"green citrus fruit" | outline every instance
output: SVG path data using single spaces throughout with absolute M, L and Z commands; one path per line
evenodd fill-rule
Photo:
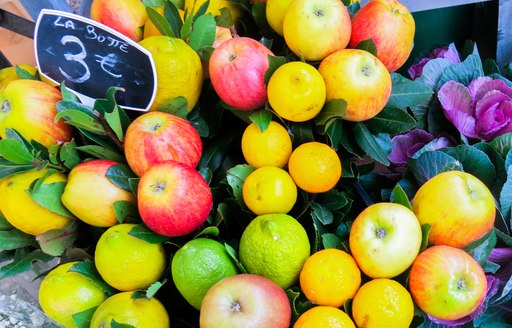
M 241 237 L 239 247 L 239 257 L 242 264 L 249 273 L 257 274 L 263 276 L 272 280 L 278 284 L 284 289 L 288 288 L 298 282 L 300 272 L 304 263 L 310 254 L 310 243 L 306 232 L 302 225 L 294 218 L 286 214 L 264 214 L 256 217 L 245 229 Z

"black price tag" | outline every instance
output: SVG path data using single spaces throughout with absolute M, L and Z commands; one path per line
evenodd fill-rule
M 116 92 L 116 99 L 119 105 L 127 109 L 143 111 L 147 111 L 153 102 L 156 92 L 157 83 L 155 66 L 151 54 L 137 43 L 118 32 L 100 23 L 78 15 L 55 10 L 43 9 L 36 22 L 34 39 L 36 60 L 41 75 L 58 84 L 64 81 L 67 87 L 76 94 L 85 104 L 91 105 L 95 98 L 104 98 L 108 88 L 114 86 L 124 88 L 123 92 Z

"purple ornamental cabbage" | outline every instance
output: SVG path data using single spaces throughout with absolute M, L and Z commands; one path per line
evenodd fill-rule
M 504 134 L 512 131 L 512 87 L 508 86 L 503 80 L 486 77 L 480 77 L 473 80 L 468 87 L 452 80 L 445 83 L 438 92 L 438 98 L 443 108 L 445 116 L 465 137 L 487 141 Z
M 423 72 L 423 68 L 429 61 L 433 59 L 442 58 L 446 59 L 452 63 L 460 63 L 461 61 L 457 50 L 456 49 L 453 43 L 452 44 L 439 48 L 434 49 L 429 56 L 421 59 L 418 63 L 411 65 L 408 71 L 410 76 L 413 80 L 420 76 Z
M 431 151 L 446 147 L 451 146 L 450 141 L 444 137 L 437 138 L 425 131 L 420 129 L 414 129 L 403 134 L 397 135 L 392 138 L 392 150 L 387 156 L 391 163 L 392 163 L 398 167 L 404 167 L 408 163 L 408 159 L 413 157 L 414 154 L 427 145 L 427 149 Z

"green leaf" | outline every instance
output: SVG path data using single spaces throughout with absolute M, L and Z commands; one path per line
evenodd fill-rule
M 223 7 L 219 9 L 219 15 L 215 16 L 215 21 L 217 26 L 222 27 L 229 28 L 233 26 L 234 24 L 233 19 L 231 13 L 229 9 L 225 7 Z
M 155 26 L 162 35 L 171 36 L 169 37 L 174 37 L 178 36 L 174 32 L 169 22 L 159 13 L 154 8 L 150 7 L 146 7 L 146 11 L 148 16 L 148 18 Z
M 211 0 L 208 0 L 206 1 L 200 5 L 200 6 L 195 12 L 194 16 L 194 20 L 197 20 L 198 18 L 206 13 L 209 7 L 210 1 Z M 196 2 L 194 5 L 195 6 Z
M 156 281 L 147 288 L 146 294 L 146 298 L 149 299 L 155 296 L 158 291 L 163 285 L 163 283 L 159 281 Z
M 289 128 L 289 133 L 291 133 L 292 141 L 295 145 L 298 145 L 306 142 L 313 141 L 314 141 L 313 129 L 312 129 L 311 125 L 307 124 L 292 124 Z
M 139 218 L 139 214 L 137 206 L 135 202 L 123 200 L 119 200 L 113 203 L 113 207 L 117 220 L 120 223 L 133 222 L 134 220 Z
M 33 155 L 28 151 L 24 144 L 14 140 L 10 139 L 0 139 L 0 156 L 9 161 L 16 164 L 31 164 L 35 159 Z
M 330 233 L 326 233 L 321 235 L 322 240 L 323 248 L 327 249 L 328 248 L 339 248 L 340 245 L 342 241 L 340 237 L 335 234 Z
M 48 231 L 35 237 L 42 251 L 47 254 L 57 257 L 62 255 L 68 247 L 70 247 L 75 241 L 77 237 L 78 229 L 78 223 L 74 220 L 65 227 L 61 229 L 56 229 Z
M 68 124 L 76 127 L 93 133 L 105 135 L 106 133 L 101 123 L 94 118 L 86 114 L 79 110 L 71 109 L 67 110 L 61 111 L 55 116 L 54 122 L 57 122 L 62 117 L 66 122 Z
M 224 160 L 228 154 L 228 151 L 236 135 L 236 131 L 227 131 L 221 135 L 211 144 L 205 149 L 203 151 L 200 161 L 198 165 L 198 170 L 209 168 L 213 172 L 220 168 Z
M 9 277 L 14 276 L 27 271 L 31 269 L 33 263 L 37 261 L 43 262 L 47 262 L 53 259 L 54 257 L 43 253 L 41 250 L 35 250 L 19 259 L 16 259 L 12 262 L 8 264 L 1 267 L 0 270 L 0 280 Z
M 431 225 L 429 224 L 423 224 L 421 225 L 422 235 L 422 240 L 420 248 L 420 252 L 424 250 L 428 247 L 428 239 L 431 228 Z
M 5 128 L 5 131 L 6 139 L 10 139 L 16 141 L 21 144 L 26 148 L 26 150 L 32 154 L 34 154 L 34 152 L 37 152 L 46 154 L 47 149 L 45 146 L 34 140 L 29 141 L 25 138 L 18 132 L 14 129 L 9 128 Z
M 14 228 L 13 227 L 2 214 L 1 212 L 0 215 L 0 231 L 10 230 Z M 0 243 L 1 244 L 3 245 L 3 243 Z
M 480 238 L 462 248 L 467 252 L 478 262 L 482 265 L 485 263 L 488 256 L 497 243 L 497 237 L 493 228 L 491 231 L 490 231 Z
M 464 171 L 461 163 L 451 156 L 441 151 L 432 151 L 421 154 L 417 159 L 409 159 L 409 167 L 418 184 L 421 185 L 434 176 L 442 172 L 453 170 Z
M 327 192 L 321 193 L 316 195 L 316 201 L 324 206 L 331 211 L 336 211 L 340 210 L 344 208 L 348 205 L 350 205 L 350 203 L 347 195 L 343 192 L 333 188 Z
M 272 120 L 272 114 L 270 111 L 264 110 L 259 110 L 250 115 L 249 119 L 255 124 L 262 133 L 265 132 L 265 131 Z
M 512 166 L 510 166 L 507 171 L 507 179 L 503 186 L 501 191 L 500 194 L 499 205 L 500 203 L 500 210 L 502 214 L 505 218 L 507 218 L 511 215 L 512 203 Z
M 24 247 L 29 246 L 38 246 L 34 236 L 25 233 L 19 230 L 15 229 L 11 229 L 4 231 L 0 231 L 0 249 L 5 250 L 13 250 Z
M 275 36 L 276 32 L 271 28 L 266 17 L 266 2 L 258 2 L 253 2 L 251 9 L 251 14 L 254 21 L 258 27 L 262 35 L 268 37 Z
M 102 146 L 94 145 L 87 145 L 83 146 L 80 146 L 76 147 L 76 149 L 100 159 L 106 159 L 111 160 L 117 162 L 123 162 L 126 160 L 123 156 L 116 152 Z
M 145 241 L 149 243 L 156 244 L 158 244 L 166 241 L 170 238 L 165 236 L 158 234 L 154 232 L 146 226 L 141 224 L 138 224 L 131 229 L 128 234 L 132 236 Z
M 460 145 L 453 147 L 447 147 L 440 150 L 454 158 L 462 164 L 464 171 L 473 174 L 482 181 L 485 185 L 490 186 L 493 184 L 496 178 L 496 172 L 495 167 L 486 153 L 472 146 L 466 145 Z
M 402 205 L 406 207 L 410 210 L 412 211 L 412 207 L 408 197 L 403 188 L 398 184 L 397 183 L 393 189 L 393 194 L 392 192 L 393 199 L 391 200 L 395 203 Z
M 16 65 L 15 67 L 15 71 L 17 75 L 20 79 L 25 79 L 38 80 L 37 76 L 37 72 L 36 71 L 36 75 L 32 75 L 30 72 L 22 68 L 20 65 Z
M 226 177 L 228 184 L 232 189 L 234 198 L 238 201 L 239 204 L 245 204 L 243 199 L 242 190 L 243 184 L 248 175 L 256 169 L 250 165 L 244 164 L 239 164 L 229 169 L 226 173 Z
M 164 17 L 165 19 L 169 24 L 174 36 L 176 37 L 180 37 L 180 31 L 183 24 L 182 20 L 180 16 L 179 11 L 176 5 L 173 1 L 165 1 L 164 4 Z
M 72 318 L 73 322 L 74 323 L 76 328 L 89 328 L 91 320 L 98 306 L 96 306 L 86 310 L 72 314 Z
M 23 172 L 28 171 L 34 169 L 34 167 L 32 164 L 28 165 L 24 164 L 13 164 L 13 163 L 2 158 L 0 158 L 0 179 L 10 176 L 14 174 Z
M 329 122 L 326 126 L 326 130 L 325 132 L 329 138 L 329 142 L 332 148 L 336 151 L 340 148 L 339 147 L 340 143 L 345 142 L 347 141 L 343 139 L 347 137 L 343 134 L 343 123 L 341 119 L 330 120 Z
M 377 49 L 374 42 L 372 38 L 370 38 L 359 42 L 356 46 L 355 48 L 358 49 L 366 51 L 370 53 L 375 56 L 377 56 Z
M 393 79 L 393 83 L 391 95 L 386 106 L 387 107 L 392 107 L 405 109 L 409 107 L 423 103 L 428 100 L 432 97 L 433 93 L 432 89 L 427 85 L 417 80 L 412 81 L 402 77 L 397 73 L 392 74 Z
M 512 148 L 512 132 L 502 135 L 497 137 L 490 141 L 490 145 L 503 157 L 505 157 L 509 152 Z
M 282 56 L 279 56 L 267 55 L 269 63 L 268 67 L 264 75 L 264 81 L 265 85 L 267 85 L 271 77 L 276 70 L 287 62 L 286 58 Z
M 192 13 L 188 13 L 186 12 L 185 16 L 185 20 L 180 30 L 180 35 L 181 39 L 186 40 L 189 38 L 192 28 L 192 27 L 194 16 Z
M 105 175 L 109 180 L 111 182 L 116 186 L 131 193 L 131 187 L 128 179 L 136 178 L 137 177 L 129 167 L 125 164 L 118 163 L 109 167 L 105 174 Z
M 224 246 L 226 250 L 237 266 L 237 267 L 241 274 L 242 273 L 248 273 L 246 269 L 243 266 L 238 257 L 238 255 L 234 247 L 233 247 L 227 243 L 224 243 Z
M 193 49 L 197 51 L 202 48 L 212 46 L 215 39 L 216 31 L 216 27 L 215 20 L 212 15 L 209 13 L 198 17 L 193 24 L 192 29 L 189 40 L 189 44 Z
M 357 122 L 354 126 L 354 133 L 356 140 L 358 144 L 370 157 L 379 162 L 385 165 L 391 164 L 387 158 L 387 152 L 382 149 L 381 145 L 377 142 L 376 138 L 363 123 Z
M 471 54 L 461 63 L 454 64 L 447 67 L 443 72 L 438 82 L 437 86 L 437 90 L 439 90 L 443 84 L 449 81 L 453 80 L 462 84 L 468 86 L 473 79 L 484 76 L 484 73 L 481 60 L 477 54 Z
M 84 277 L 89 279 L 96 285 L 103 290 L 104 293 L 108 296 L 114 295 L 117 291 L 106 283 L 101 277 L 96 268 L 93 262 L 84 261 L 80 261 L 71 266 L 68 272 L 75 272 L 80 274 Z
M 70 101 L 79 102 L 79 98 L 65 86 L 65 82 L 63 81 L 60 86 L 60 88 L 62 96 L 62 100 L 66 101 Z
M 220 231 L 218 227 L 214 226 L 209 226 L 205 228 L 200 232 L 196 235 L 195 234 L 194 238 L 204 237 L 208 236 L 217 237 L 220 233 Z
M 186 98 L 182 96 L 179 96 L 160 104 L 157 110 L 159 111 L 168 113 L 186 119 L 189 112 L 188 109 L 188 103 Z
M 428 86 L 431 90 L 435 90 L 440 78 L 443 73 L 445 69 L 453 64 L 452 62 L 446 59 L 442 58 L 437 58 L 429 61 L 423 68 L 422 74 L 415 80 L 423 83 Z
M 56 182 L 54 183 L 42 183 L 37 189 L 33 190 L 27 190 L 27 192 L 30 196 L 37 204 L 53 212 L 65 217 L 70 218 L 75 218 L 64 206 L 61 201 L 61 196 L 65 188 L 66 182 Z
M 326 102 L 324 106 L 318 115 L 314 119 L 315 125 L 326 125 L 330 121 L 334 119 L 342 119 L 346 117 L 346 113 L 347 103 L 344 99 L 333 99 L 327 102 Z
M 124 132 L 123 128 L 119 111 L 119 107 L 117 106 L 118 105 L 114 106 L 114 110 L 111 112 L 104 113 L 104 117 L 107 122 L 109 126 L 115 134 L 121 143 L 122 142 L 124 141 Z
M 77 150 L 76 149 L 76 144 L 74 140 L 74 139 L 69 142 L 65 142 L 59 150 L 59 156 L 65 167 L 71 170 L 74 166 L 78 165 L 81 161 Z
M 210 127 L 203 117 L 199 115 L 198 111 L 193 110 L 188 116 L 187 114 L 187 119 L 194 127 L 197 131 L 200 136 L 204 138 L 209 137 L 210 135 Z
M 334 220 L 333 214 L 329 209 L 322 205 L 314 202 L 310 204 L 312 210 L 311 215 L 314 219 L 316 219 L 324 225 L 328 225 L 332 223 L 333 223 L 333 218 Z
M 488 76 L 489 75 L 496 74 L 500 74 L 500 70 L 499 67 L 494 59 L 490 58 L 488 58 L 484 60 L 483 65 L 484 75 Z
M 365 121 L 366 126 L 371 130 L 379 132 L 394 134 L 398 134 L 406 132 L 414 128 L 416 124 L 415 119 L 404 110 L 397 108 L 385 107 L 379 114 L 369 120 Z

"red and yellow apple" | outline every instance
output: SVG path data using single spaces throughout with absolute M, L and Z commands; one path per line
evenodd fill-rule
M 349 43 L 351 34 L 351 22 L 349 13 L 341 0 L 293 0 L 286 10 L 283 22 L 283 32 L 285 41 L 288 47 L 298 56 L 310 61 L 319 61 L 336 51 L 346 48 Z
M 138 0 L 93 0 L 91 5 L 90 18 L 115 30 L 133 40 L 137 42 L 143 39 L 143 30 L 142 28 L 148 19 L 145 6 L 142 1 Z
M 443 245 L 437 245 L 426 249 L 418 255 L 412 266 L 409 277 L 409 288 L 413 298 L 418 307 L 431 316 L 443 320 L 456 320 L 471 314 L 485 299 L 487 287 L 487 279 L 481 266 L 467 253 L 461 249 Z
M 62 100 L 61 92 L 56 88 L 46 83 L 37 80 L 21 79 L 10 81 L 0 92 L 0 138 L 6 138 L 6 128 L 17 130 L 16 131 L 29 141 L 34 140 L 47 147 L 60 143 L 70 141 L 72 137 L 72 127 L 67 125 L 62 118 L 56 122 L 54 120 L 57 110 L 56 105 L 58 101 Z
M 263 107 L 267 100 L 267 92 L 264 80 L 264 76 L 269 64 L 268 55 L 274 55 L 271 51 L 261 43 L 249 37 L 238 37 L 224 41 L 213 52 L 210 58 L 209 65 L 209 75 L 213 87 L 220 99 L 230 106 L 240 110 L 250 111 Z
M 290 326 L 291 318 L 291 307 L 287 296 L 283 289 L 276 283 L 269 279 L 255 274 L 238 274 L 224 278 L 211 287 L 204 296 L 200 311 L 200 327 L 205 328 L 229 328 L 233 327 L 256 328 L 266 327 L 279 328 L 286 328 Z
M 380 202 L 369 206 L 358 215 L 352 224 L 349 235 L 349 242 L 351 253 L 361 270 L 368 276 L 372 278 L 392 278 L 404 272 L 413 262 L 420 250 L 422 235 L 421 227 L 416 217 L 412 211 L 404 206 L 396 203 Z
M 413 210 L 421 224 L 429 224 L 431 228 L 429 234 L 429 243 L 457 247 L 463 247 L 482 236 L 493 228 L 496 212 L 493 195 L 485 184 L 473 175 L 462 171 L 447 171 L 434 176 L 422 185 L 415 194 L 412 203 Z
M 174 160 L 188 165 L 195 168 L 199 162 L 202 152 L 202 142 L 200 136 L 194 126 L 186 120 L 177 116 L 163 112 L 154 111 L 145 113 L 141 115 L 131 122 L 126 131 L 124 143 L 124 149 L 127 162 L 131 169 L 136 175 L 140 176 L 151 166 L 157 163 L 167 160 Z
M 415 31 L 415 21 L 407 7 L 397 0 L 370 0 L 356 13 L 352 19 L 352 31 L 349 46 L 354 49 L 360 42 L 371 38 L 377 49 L 377 58 L 379 58 L 390 72 L 397 71 L 408 59 L 413 47 Z
M 169 160 L 152 165 L 140 178 L 137 196 L 139 212 L 144 223 L 153 231 L 164 236 L 173 237 L 187 235 L 200 227 L 206 220 L 212 207 L 212 194 L 207 183 L 199 173 L 192 167 L 173 160 Z
M 30 195 L 27 191 L 34 181 L 44 176 L 48 172 L 48 168 L 39 170 L 33 169 L 28 171 L 15 174 L 2 179 L 0 185 L 0 194 L 2 198 L 0 202 L 0 211 L 11 225 L 21 231 L 34 236 L 44 233 L 50 230 L 63 228 L 73 221 L 72 215 L 66 216 L 52 211 L 38 204 Z M 58 183 L 66 183 L 67 177 L 64 173 L 58 172 L 52 174 L 45 178 L 43 185 Z
M 370 119 L 382 111 L 388 101 L 391 94 L 392 82 L 390 74 L 382 62 L 377 58 L 367 51 L 356 49 L 342 49 L 330 55 L 321 61 L 318 70 L 321 74 L 325 82 L 326 88 L 326 101 L 337 99 L 342 99 L 347 102 L 346 115 L 345 120 L 352 121 L 362 121 Z
M 110 181 L 106 174 L 110 168 L 119 163 L 109 160 L 97 159 L 83 162 L 75 166 L 68 174 L 68 180 L 61 198 L 63 205 L 79 219 L 90 225 L 98 227 L 109 227 L 118 223 L 117 217 L 114 208 L 114 203 L 118 201 L 128 201 L 136 204 L 136 200 L 134 194 L 128 191 L 122 189 Z

